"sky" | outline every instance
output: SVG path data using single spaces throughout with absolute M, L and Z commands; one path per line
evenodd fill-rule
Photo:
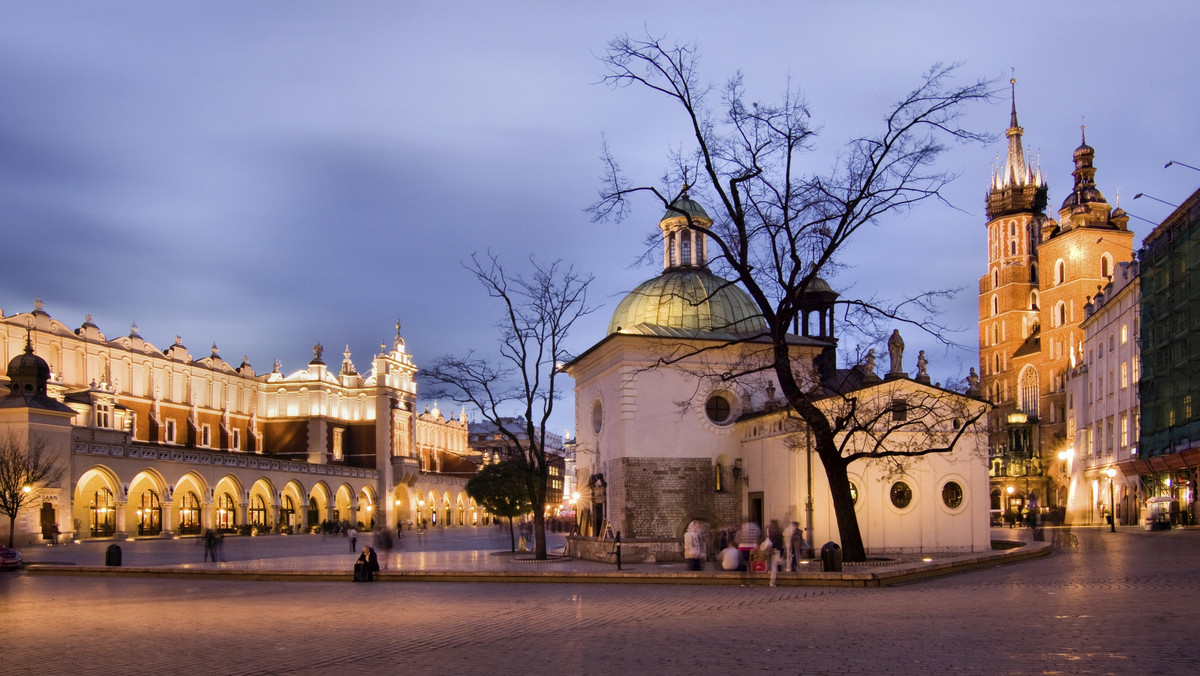
M 620 297 L 661 270 L 638 261 L 663 209 L 647 198 L 622 222 L 593 223 L 584 209 L 598 197 L 605 139 L 631 180 L 649 184 L 662 176 L 670 152 L 688 141 L 685 122 L 666 100 L 641 90 L 602 86 L 599 56 L 616 35 L 652 36 L 699 46 L 704 77 L 718 86 L 741 70 L 751 98 L 776 99 L 789 81 L 802 91 L 822 132 L 808 161 L 816 172 L 828 168 L 852 136 L 877 131 L 884 113 L 935 63 L 959 63 L 960 82 L 994 78 L 1001 95 L 966 110 L 965 126 L 996 135 L 991 144 L 951 146 L 939 167 L 958 175 L 942 205 L 930 204 L 874 225 L 853 244 L 848 269 L 829 281 L 843 295 L 901 298 L 932 289 L 961 288 L 939 321 L 958 329 L 949 348 L 906 328 L 907 355 L 925 348 L 934 381 L 958 382 L 977 361 L 978 280 L 986 268 L 985 197 L 992 165 L 1005 150 L 1011 76 L 1026 147 L 1049 183 L 1052 216 L 1068 193 L 1081 124 L 1096 152 L 1097 184 L 1110 202 L 1126 209 L 1139 242 L 1172 208 L 1195 190 L 1200 173 L 1167 161 L 1200 166 L 1200 88 L 1195 85 L 1200 5 L 1187 1 L 1129 2 L 597 2 L 139 1 L 73 2 L 0 0 L 0 310 L 6 316 L 28 311 L 39 297 L 52 317 L 78 328 L 88 313 L 110 339 L 126 335 L 134 322 L 145 339 L 164 349 L 179 335 L 195 359 L 207 356 L 214 342 L 228 362 L 247 357 L 260 374 L 279 358 L 286 373 L 304 368 L 319 340 L 332 367 L 346 346 L 362 372 L 398 322 L 418 368 L 444 354 L 494 353 L 499 308 L 461 265 L 474 253 L 495 252 L 512 272 L 527 269 L 527 259 L 560 260 L 595 276 L 588 298 L 598 309 L 575 327 L 569 346 L 578 354 L 601 339 Z M 558 404 L 552 427 L 574 429 L 570 397 Z M 843 336 L 842 357 L 859 347 Z

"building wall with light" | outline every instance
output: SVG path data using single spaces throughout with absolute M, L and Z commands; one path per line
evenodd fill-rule
M 1197 482 L 1200 477 L 1200 342 L 1195 323 L 1200 311 L 1200 190 L 1190 196 L 1144 240 L 1141 255 L 1142 376 L 1139 382 L 1142 418 L 1138 460 L 1120 468 L 1124 473 L 1141 475 L 1145 498 L 1170 497 L 1176 522 L 1195 523 Z
M 301 531 L 330 519 L 393 526 L 416 518 L 421 500 L 428 501 L 427 516 L 439 513 L 441 525 L 468 524 L 474 506 L 464 492 L 466 474 L 440 475 L 437 470 L 469 455 L 467 419 L 415 413 L 417 369 L 398 332 L 392 346 L 373 356 L 369 372 L 359 375 L 347 349 L 339 372 L 325 366 L 319 344 L 308 366 L 286 375 L 277 362 L 271 372 L 259 376 L 244 358 L 237 368 L 224 361 L 215 345 L 207 356 L 195 360 L 178 337 L 163 351 L 141 338 L 135 325 L 127 336 L 109 340 L 89 318 L 76 330 L 50 317 L 39 300 L 32 311 L 0 316 L 0 364 L 22 354 L 26 340 L 49 367 L 48 395 L 74 413 L 63 420 L 69 440 L 55 448 L 68 472 L 60 486 L 41 487 L 41 508 L 23 513 L 16 529 L 18 541 L 42 541 L 56 530 L 60 538 L 165 536 L 213 527 L 234 531 Z M 0 427 L 25 434 L 32 427 L 6 410 Z
M 1133 234 L 1128 228 L 1129 215 L 1109 205 L 1095 183 L 1095 150 L 1084 141 L 1074 150 L 1073 185 L 1059 209 L 1057 221 L 1045 213 L 1049 192 L 1040 168 L 1025 158 L 1014 102 L 1008 134 L 1008 153 L 995 168 L 988 194 L 988 267 L 979 284 L 979 330 L 981 390 L 994 407 L 989 419 L 992 509 L 999 514 L 1022 508 L 1032 498 L 1044 509 L 1064 509 L 1071 479 L 1064 459 L 1069 446 L 1066 379 L 1085 336 L 1080 326 L 1088 299 L 1107 284 L 1118 266 L 1133 259 Z M 1033 449 L 1033 458 L 1024 458 L 1025 446 Z M 1014 498 L 1009 499 L 1008 487 L 1014 487 Z
M 1072 357 L 1067 386 L 1068 445 L 1058 456 L 1069 482 L 1065 508 L 1068 521 L 1075 524 L 1101 523 L 1113 508 L 1109 501 L 1115 497 L 1118 524 L 1131 524 L 1137 521 L 1142 498 L 1138 473 L 1125 471 L 1139 456 L 1140 403 L 1139 399 L 1141 319 L 1139 263 L 1119 263 L 1111 281 L 1087 301 L 1084 307 L 1084 319 L 1079 328 L 1085 336 L 1081 346 Z

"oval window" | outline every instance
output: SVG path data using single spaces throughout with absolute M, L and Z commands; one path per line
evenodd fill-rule
M 856 504 L 859 496 L 858 489 L 855 483 L 850 482 L 850 492 L 852 504 Z
M 724 424 L 729 421 L 731 414 L 731 406 L 728 399 L 724 396 L 720 394 L 714 394 L 708 398 L 705 406 L 706 414 L 709 420 L 716 424 Z
M 890 491 L 890 498 L 893 505 L 897 508 L 902 509 L 908 507 L 912 500 L 912 491 L 907 483 L 901 481 L 893 484 Z
M 960 484 L 951 480 L 943 486 L 942 493 L 942 499 L 945 505 L 951 509 L 955 509 L 961 506 L 963 501 L 963 490 Z
M 603 407 L 600 400 L 596 400 L 593 405 L 592 412 L 592 425 L 594 433 L 599 434 L 601 430 L 603 422 Z

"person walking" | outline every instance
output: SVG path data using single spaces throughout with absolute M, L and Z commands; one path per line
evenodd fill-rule
M 776 586 L 776 577 L 783 560 L 783 554 L 785 550 L 784 540 L 782 530 L 778 520 L 772 519 L 769 523 L 767 531 L 767 539 L 770 543 L 770 550 L 768 560 L 768 566 L 770 573 L 770 587 Z
M 216 538 L 213 529 L 207 529 L 203 535 L 204 557 L 204 562 L 213 561 L 211 562 L 216 562 Z
M 804 552 L 807 548 L 807 544 L 804 539 L 802 530 L 799 526 L 798 522 L 794 521 L 791 524 L 792 531 L 788 537 L 788 543 L 790 566 L 789 570 L 797 573 L 800 562 L 804 556 Z
M 352 525 L 347 531 L 347 536 L 349 539 L 349 548 L 351 552 L 356 551 L 357 546 L 356 545 L 358 532 Z
M 391 535 L 388 529 L 381 527 L 376 536 L 375 543 L 381 555 L 380 560 L 381 569 L 386 570 L 391 550 L 393 546 Z
M 687 561 L 687 571 L 703 571 L 703 563 L 705 556 L 705 550 L 703 525 L 700 521 L 692 520 L 684 535 L 684 556 Z

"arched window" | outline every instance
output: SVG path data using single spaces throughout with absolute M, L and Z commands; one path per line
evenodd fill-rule
M 115 509 L 112 492 L 107 488 L 101 488 L 94 493 L 93 498 L 89 506 L 91 535 L 95 537 L 109 537 L 115 534 Z
M 1031 283 L 1038 283 L 1038 271 L 1037 264 L 1033 262 L 1030 266 L 1029 274 Z
M 194 492 L 188 491 L 179 500 L 180 504 L 179 509 L 179 529 L 182 534 L 197 534 L 201 532 L 200 506 L 198 497 Z
M 158 495 L 153 491 L 148 490 L 142 493 L 137 510 L 139 535 L 155 535 L 160 534 L 162 529 L 161 512 L 161 504 Z
M 1014 239 L 1010 241 L 1010 255 L 1015 256 L 1017 253 L 1017 241 Z
M 1055 308 L 1054 317 L 1054 326 L 1061 326 L 1065 325 L 1067 321 L 1066 306 L 1065 302 L 1059 301 Z
M 668 267 L 674 267 L 677 265 L 676 246 L 677 236 L 675 232 L 672 232 L 668 234 L 667 246 L 668 256 Z
M 1055 274 L 1054 281 L 1055 285 L 1063 284 L 1066 280 L 1065 269 L 1065 262 L 1060 259 L 1055 263 Z
M 223 493 L 218 499 L 216 503 L 216 527 L 220 530 L 233 530 L 237 522 L 236 507 L 232 497 L 229 493 Z
M 994 295 L 991 300 L 991 313 L 993 317 L 999 314 L 999 305 L 998 296 Z
M 1101 256 L 1100 264 L 1101 266 L 1101 279 L 1108 279 L 1113 273 L 1112 257 L 1106 253 Z
M 692 264 L 691 255 L 691 240 L 690 233 L 685 233 L 680 239 L 680 257 L 681 265 L 688 266 Z
M 267 512 L 265 502 L 261 495 L 256 495 L 251 498 L 248 509 L 248 520 L 251 525 L 257 526 L 261 529 L 267 525 Z
M 295 505 L 292 497 L 288 495 L 283 495 L 279 517 L 280 524 L 290 528 L 298 526 L 295 520 Z
M 992 284 L 994 290 L 999 287 L 999 270 L 993 270 L 992 275 Z
M 1022 370 L 1019 382 L 1019 406 L 1021 411 L 1032 417 L 1037 417 L 1039 413 L 1039 397 L 1040 391 L 1037 371 L 1031 366 L 1027 366 Z

